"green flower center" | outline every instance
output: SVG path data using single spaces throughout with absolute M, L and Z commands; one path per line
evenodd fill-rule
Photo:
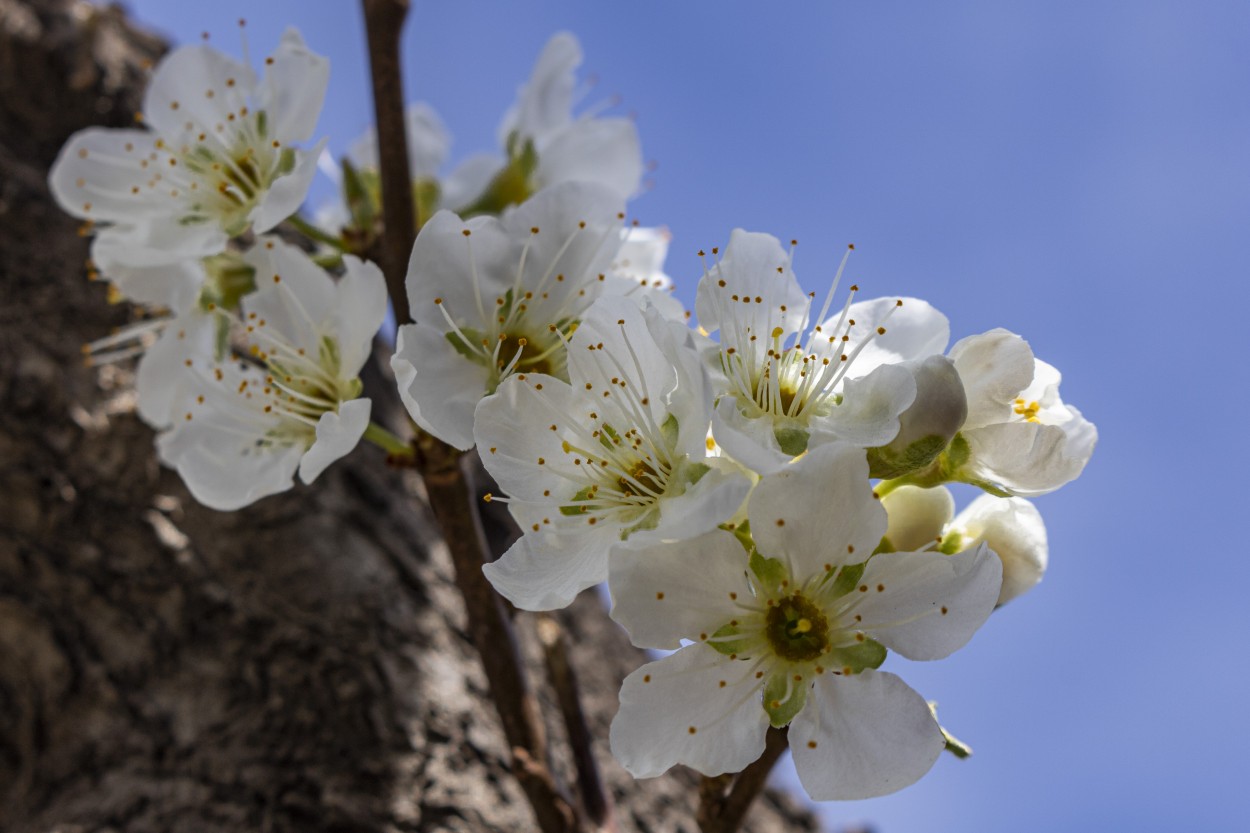
M 813 661 L 829 650 L 829 622 L 820 608 L 797 592 L 792 596 L 781 599 L 778 603 L 769 608 L 766 618 L 765 634 L 774 652 L 781 658 L 795 662 Z

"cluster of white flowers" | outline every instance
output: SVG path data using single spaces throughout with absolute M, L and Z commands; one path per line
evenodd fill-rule
M 612 751 L 635 776 L 654 776 L 681 762 L 709 775 L 739 770 L 761 755 L 768 726 L 787 726 L 800 778 L 814 799 L 871 797 L 900 789 L 925 774 L 945 746 L 944 734 L 922 697 L 881 666 L 890 649 L 911 660 L 941 659 L 966 643 L 994 609 L 1039 582 L 1049 556 L 1040 514 L 1024 497 L 1047 493 L 1080 475 L 1097 441 L 1095 427 L 1058 397 L 1059 374 L 1015 335 L 998 329 L 949 345 L 948 319 L 922 299 L 839 297 L 849 249 L 821 302 L 798 284 L 790 248 L 769 235 L 738 230 L 704 262 L 692 328 L 663 271 L 667 233 L 625 225 L 625 200 L 637 190 L 642 168 L 636 132 L 628 120 L 572 115 L 579 44 L 564 33 L 550 40 L 499 132 L 507 159 L 471 160 L 444 180 L 438 178 L 450 141 L 436 114 L 422 104 L 410 111 L 409 137 L 421 223 L 405 283 L 415 323 L 400 327 L 391 364 L 411 418 L 418 428 L 463 451 L 475 446 L 524 534 L 486 573 L 497 590 L 519 608 L 549 611 L 606 580 L 615 618 L 639 647 L 676 651 L 628 676 L 611 734 Z M 358 377 L 385 312 L 385 288 L 377 267 L 345 254 L 337 281 L 301 249 L 265 234 L 300 206 L 319 151 L 294 148 L 313 132 L 328 69 L 290 30 L 257 81 L 251 70 L 202 45 L 176 50 L 156 69 L 145 105 L 146 130 L 86 130 L 69 141 L 51 176 L 53 190 L 67 211 L 99 223 L 92 260 L 122 296 L 157 311 L 143 323 L 90 346 L 99 358 L 145 353 L 139 369 L 140 412 L 158 429 L 160 454 L 204 504 L 230 510 L 314 477 L 374 430 Z M 365 136 L 344 168 L 349 223 L 376 209 L 376 140 Z M 972 483 L 987 492 L 956 516 L 950 482 Z

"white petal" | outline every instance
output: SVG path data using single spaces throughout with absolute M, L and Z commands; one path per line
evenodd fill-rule
M 453 348 L 441 331 L 425 325 L 404 325 L 398 329 L 395 355 L 390 359 L 401 397 L 411 417 L 425 430 L 462 451 L 473 446 L 473 413 L 478 403 L 487 393 L 489 373 L 485 366 L 466 359 Z
M 1041 515 L 1032 503 L 1022 498 L 1001 498 L 982 494 L 959 514 L 950 526 L 964 536 L 966 546 L 970 547 L 979 542 L 984 542 L 1003 562 L 1003 581 L 997 604 L 1001 605 L 1022 594 L 1041 581 L 1048 562 L 1048 546 L 1046 530 Z
M 258 88 L 258 104 L 267 112 L 272 135 L 284 145 L 306 141 L 311 137 L 321 110 L 329 78 L 329 60 L 308 49 L 298 31 L 292 27 L 285 31 L 277 49 L 272 56 L 272 63 L 267 63 L 264 77 Z
M 245 65 L 207 45 L 193 44 L 177 48 L 163 58 L 153 72 L 143 103 L 144 123 L 171 141 L 185 133 L 207 132 L 219 123 L 225 123 L 228 113 L 244 104 L 247 95 L 254 89 L 256 81 L 253 71 Z M 189 121 L 193 125 L 189 131 L 186 126 Z M 234 85 L 226 84 L 233 79 Z
M 930 769 L 944 748 L 945 740 L 924 699 L 894 674 L 870 670 L 848 677 L 826 674 L 818 678 L 803 710 L 790 724 L 789 741 L 800 780 L 812 800 L 862 799 L 888 794 L 914 783 Z
M 280 334 L 313 357 L 319 353 L 322 325 L 332 320 L 337 308 L 337 297 L 333 279 L 302 250 L 275 237 L 268 237 L 244 254 L 244 260 L 255 269 L 256 291 L 245 296 L 242 301 L 242 308 L 249 321 L 263 321 L 266 329 Z
M 1001 561 L 983 544 L 951 556 L 934 552 L 880 553 L 868 561 L 859 586 L 868 589 L 843 598 L 852 605 L 845 613 L 853 612 L 862 619 L 860 626 L 868 635 L 909 659 L 930 660 L 943 658 L 967 643 L 993 610 L 998 597 L 1002 579 Z
M 410 171 L 414 179 L 424 177 L 434 177 L 446 158 L 450 147 L 451 137 L 437 112 L 425 102 L 415 102 L 406 108 L 405 117 Z M 348 153 L 349 158 L 360 168 L 378 168 L 378 156 L 376 130 L 371 126 L 364 134 L 352 143 Z
M 721 261 L 706 271 L 699 283 L 696 294 L 696 313 L 700 326 L 710 334 L 721 330 L 720 341 L 726 348 L 732 346 L 741 351 L 756 349 L 762 352 L 771 343 L 773 327 L 781 327 L 784 336 L 798 331 L 809 306 L 809 299 L 798 283 L 791 268 L 790 258 L 777 239 L 771 235 L 734 229 Z M 750 335 L 757 335 L 756 347 L 751 347 Z
M 834 443 L 814 449 L 780 471 L 762 478 L 751 498 L 748 510 L 753 537 L 762 555 L 782 560 L 790 566 L 791 578 L 799 581 L 823 571 L 826 564 L 838 565 L 860 563 L 876 548 L 887 527 L 886 515 L 869 484 L 865 451 L 844 444 Z
M 740 771 L 762 754 L 769 720 L 758 695 L 763 685 L 754 678 L 754 663 L 732 660 L 702 645 L 693 645 L 661 660 L 643 666 L 625 678 L 620 694 L 620 709 L 611 725 L 610 740 L 613 754 L 631 774 L 638 778 L 658 776 L 679 762 L 707 775 Z
M 935 545 L 954 513 L 954 500 L 949 490 L 942 486 L 931 488 L 922 488 L 914 486 L 903 486 L 897 488 L 881 499 L 888 516 L 888 526 L 885 536 L 895 551 L 911 552 Z
M 473 433 L 483 464 L 505 493 L 516 499 L 550 505 L 554 513 L 562 502 L 570 501 L 584 483 L 558 473 L 570 466 L 562 444 L 573 435 L 570 424 L 579 426 L 589 419 L 583 414 L 587 408 L 568 384 L 548 376 L 526 374 L 525 380 L 514 376 L 501 383 L 495 394 L 482 399 L 472 420 Z
M 655 528 L 631 532 L 624 545 L 630 547 L 662 540 L 679 540 L 694 537 L 732 519 L 741 507 L 752 487 L 752 481 L 746 472 L 730 461 L 706 458 L 698 462 L 711 467 L 694 485 L 690 486 L 680 495 L 662 498 L 659 503 L 660 516 Z
M 211 508 L 224 511 L 239 509 L 263 497 L 290 489 L 305 448 L 299 445 L 256 451 L 256 443 L 199 417 L 188 424 L 175 423 L 175 429 L 162 434 L 156 441 L 162 463 L 175 467 L 196 500 Z
M 969 479 L 987 481 L 1014 495 L 1029 497 L 1049 493 L 1079 476 L 1088 461 L 1097 438 L 1096 429 L 1073 408 L 1066 406 L 1073 414 L 1073 419 L 1063 426 L 1023 422 L 993 424 L 963 432 L 973 454 L 966 468 Z
M 146 350 L 137 368 L 135 383 L 138 413 L 143 420 L 154 428 L 160 429 L 171 425 L 173 404 L 179 399 L 187 376 L 186 361 L 211 361 L 214 354 L 216 320 L 214 316 L 194 313 L 170 321 L 155 343 Z
M 91 127 L 74 133 L 60 151 L 49 175 L 49 185 L 55 199 L 63 210 L 77 218 L 128 224 L 134 224 L 169 213 L 181 214 L 181 202 L 168 194 L 168 189 L 153 186 L 153 162 L 148 158 L 159 136 L 144 130 Z
M 446 331 L 448 327 L 435 302 L 440 300 L 449 316 L 462 325 L 482 330 L 493 313 L 495 300 L 514 284 L 522 246 L 510 237 L 495 217 L 479 217 L 464 221 L 450 211 L 439 211 L 423 226 L 412 249 L 406 279 L 406 289 L 414 318 L 418 323 Z
M 954 361 L 966 391 L 968 402 L 967 429 L 1006 421 L 1011 415 L 1011 404 L 1018 394 L 1029 386 L 1034 374 L 1034 356 L 1027 343 L 1019 336 L 1001 328 L 962 339 L 953 346 L 948 355 Z
M 284 220 L 297 212 L 306 197 L 313 178 L 318 168 L 318 159 L 328 141 L 324 139 L 308 151 L 295 150 L 296 164 L 290 172 L 277 178 L 252 211 L 251 218 L 254 233 L 260 234 L 272 229 Z
M 735 396 L 730 395 L 721 397 L 713 413 L 712 430 L 716 441 L 729 456 L 758 474 L 769 474 L 782 468 L 793 459 L 792 455 L 782 451 L 776 438 L 773 419 L 762 412 L 757 417 L 751 417 L 744 413 Z
M 306 483 L 312 483 L 327 466 L 351 452 L 359 442 L 369 424 L 371 409 L 371 399 L 361 398 L 342 403 L 337 413 L 329 411 L 321 415 L 316 427 L 316 441 L 303 456 L 299 468 L 300 479 Z
M 92 243 L 91 256 L 96 267 L 126 298 L 141 304 L 168 308 L 179 314 L 188 313 L 193 309 L 206 278 L 201 258 L 196 257 L 183 257 L 164 252 L 149 250 L 146 258 L 157 262 L 149 263 L 134 263 L 135 242 L 127 233 L 117 227 L 110 227 L 98 233 Z
M 626 199 L 636 194 L 640 186 L 644 167 L 637 129 L 633 121 L 623 118 L 582 119 L 559 131 L 541 151 L 535 176 L 537 187 L 543 188 L 567 181 L 599 182 L 621 197 Z
M 204 222 L 185 224 L 179 222 L 179 215 L 169 214 L 161 217 L 150 219 L 131 225 L 114 225 L 100 233 L 99 237 L 107 237 L 109 241 L 109 257 L 116 263 L 136 268 L 161 267 L 186 259 L 199 259 L 221 253 L 226 247 L 228 237 L 217 224 Z
M 839 440 L 863 448 L 885 445 L 895 438 L 899 430 L 899 417 L 914 401 L 916 393 L 915 376 L 906 368 L 896 365 L 882 365 L 865 377 L 847 380 L 842 389 L 843 402 L 833 408 L 829 415 L 812 419 L 809 447 Z
M 745 611 L 743 605 L 752 599 L 750 585 L 746 579 L 747 553 L 735 536 L 723 530 L 716 529 L 693 539 L 638 548 L 617 548 L 611 555 L 608 579 L 613 601 L 611 617 L 629 632 L 632 643 L 643 648 L 677 649 L 682 638 L 697 640 L 702 636 L 711 634 Z
M 499 559 L 484 566 L 485 575 L 499 593 L 521 609 L 539 611 L 567 607 L 581 590 L 603 582 L 608 578 L 608 552 L 615 535 L 594 533 L 549 535 L 527 533 L 514 543 Z
M 878 366 L 943 354 L 949 340 L 949 320 L 925 300 L 909 297 L 900 299 L 892 298 L 878 298 L 855 303 L 850 306 L 847 317 L 856 322 L 852 334 L 852 344 L 858 343 L 856 333 L 873 333 L 880 326 L 885 325 L 886 334 L 874 335 L 855 360 L 851 372 L 856 376 L 864 376 Z M 826 332 L 836 325 L 838 318 L 833 318 L 823 324 Z M 904 303 L 901 307 L 897 306 L 899 299 Z
M 513 130 L 540 143 L 551 132 L 568 124 L 571 118 L 576 69 L 582 62 L 582 50 L 575 36 L 567 32 L 558 32 L 548 40 L 538 58 L 527 83 L 519 89 L 517 103 L 505 117 L 499 128 L 499 142 L 502 147 Z
M 350 256 L 344 256 L 345 273 L 336 284 L 338 331 L 342 378 L 352 378 L 360 372 L 372 351 L 373 340 L 381 326 L 387 309 L 387 291 L 383 274 L 376 264 Z

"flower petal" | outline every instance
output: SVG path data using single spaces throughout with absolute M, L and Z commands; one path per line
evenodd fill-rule
M 967 394 L 968 416 L 965 427 L 969 429 L 1005 421 L 1011 417 L 1011 403 L 1030 383 L 1034 375 L 1034 356 L 1027 343 L 1019 336 L 1004 329 L 998 328 L 982 334 L 964 338 L 953 346 L 948 355 L 954 361 Z
M 275 180 L 253 210 L 251 216 L 253 231 L 258 234 L 268 231 L 298 211 L 306 197 L 313 178 L 318 168 L 318 160 L 328 140 L 324 139 L 311 149 L 294 151 L 296 162 L 293 169 Z
M 187 132 L 195 133 L 211 131 L 217 124 L 226 122 L 227 115 L 243 103 L 256 84 L 256 76 L 250 68 L 208 45 L 192 44 L 177 48 L 164 57 L 155 68 L 144 97 L 143 118 L 147 125 L 171 141 Z
M 315 129 L 324 99 L 329 77 L 329 60 L 309 50 L 297 29 L 289 26 L 284 33 L 277 48 L 267 63 L 264 76 L 257 90 L 258 105 L 267 112 L 273 137 L 284 144 L 308 141 Z
M 852 344 L 858 343 L 855 333 L 873 333 L 883 324 L 887 332 L 873 337 L 855 359 L 851 372 L 856 376 L 863 376 L 880 366 L 942 354 L 948 345 L 950 329 L 947 317 L 923 299 L 907 298 L 880 298 L 857 302 L 850 306 L 847 317 L 856 322 L 852 335 Z M 838 319 L 834 317 L 822 325 L 826 331 L 831 331 Z
M 792 455 L 782 451 L 776 437 L 773 418 L 762 412 L 754 418 L 747 415 L 740 406 L 736 397 L 729 395 L 721 398 L 714 409 L 712 423 L 712 430 L 715 440 L 730 457 L 755 472 L 762 475 L 780 470 L 793 459 Z
M 514 543 L 499 559 L 484 566 L 484 574 L 498 592 L 519 608 L 536 611 L 559 609 L 569 605 L 579 592 L 608 579 L 608 554 L 612 535 L 588 533 L 550 535 L 527 533 Z
M 567 464 L 563 444 L 570 433 L 565 429 L 569 422 L 578 423 L 586 419 L 584 406 L 568 383 L 544 375 L 526 374 L 524 378 L 511 377 L 502 382 L 495 394 L 481 400 L 472 419 L 473 435 L 485 467 L 504 492 L 515 499 L 550 505 L 563 500 L 571 500 L 580 487 L 580 481 L 563 476 L 560 472 Z
M 478 217 L 465 221 L 449 211 L 439 211 L 423 226 L 412 249 L 406 279 L 406 289 L 415 320 L 420 324 L 446 331 L 448 327 L 435 302 L 441 302 L 448 314 L 461 325 L 485 330 L 487 315 L 493 315 L 494 300 L 514 284 L 522 246 L 510 238 L 498 220 L 492 217 Z
M 1097 437 L 1096 429 L 1074 407 L 1064 405 L 1072 416 L 1070 421 L 1061 426 L 1024 422 L 994 424 L 962 432 L 973 454 L 962 476 L 972 482 L 987 482 L 1013 495 L 1028 497 L 1046 494 L 1075 479 L 1081 474 L 1092 453 Z
M 946 742 L 924 699 L 894 674 L 869 669 L 852 676 L 821 675 L 809 695 L 806 706 L 790 724 L 790 743 L 800 781 L 811 798 L 818 801 L 861 799 L 890 794 L 915 782 L 930 769 L 943 750 Z
M 899 417 L 914 401 L 916 393 L 916 377 L 907 369 L 898 365 L 882 365 L 866 376 L 846 381 L 842 389 L 843 401 L 826 416 L 812 418 L 809 448 L 838 440 L 863 448 L 885 445 L 895 438 L 899 430 Z
M 387 307 L 387 292 L 384 278 L 377 264 L 348 255 L 344 257 L 345 272 L 336 285 L 338 332 L 342 376 L 349 378 L 359 373 L 371 353 L 374 339 L 384 320 Z
M 216 339 L 216 317 L 193 312 L 170 321 L 154 344 L 148 347 L 138 365 L 135 381 L 138 413 L 145 422 L 157 429 L 168 427 L 172 421 L 172 409 L 181 396 L 182 387 L 186 382 L 188 360 L 212 361 Z
M 752 535 L 762 555 L 779 559 L 789 566 L 791 578 L 798 581 L 823 572 L 826 564 L 838 565 L 860 563 L 875 549 L 886 530 L 887 517 L 869 484 L 865 451 L 848 445 L 833 443 L 812 450 L 782 470 L 762 478 L 752 495 L 748 509 Z
M 646 545 L 661 540 L 678 540 L 691 538 L 730 520 L 738 512 L 752 487 L 752 481 L 748 474 L 730 461 L 704 458 L 700 464 L 711 467 L 693 485 L 687 486 L 683 493 L 672 497 L 666 496 L 658 502 L 660 517 L 655 528 L 631 532 L 624 546 Z
M 577 37 L 567 32 L 557 32 L 548 40 L 539 56 L 528 80 L 518 91 L 517 101 L 505 116 L 499 128 L 499 144 L 504 147 L 511 133 L 518 132 L 524 137 L 534 139 L 537 145 L 552 132 L 570 123 L 574 89 L 576 82 L 575 71 L 584 58 Z
M 641 548 L 616 548 L 610 557 L 608 579 L 612 597 L 611 617 L 626 629 L 634 645 L 646 648 L 677 649 L 683 638 L 697 640 L 713 633 L 746 610 L 745 605 L 752 600 L 751 588 L 746 576 L 748 560 L 744 548 L 733 534 L 717 529 L 688 540 L 656 544 Z
M 577 181 L 600 183 L 625 200 L 631 197 L 639 190 L 644 168 L 640 142 L 634 121 L 623 118 L 581 119 L 558 132 L 541 151 L 535 176 L 537 188 L 545 188 L 562 182 Z
M 620 691 L 620 708 L 610 727 L 610 741 L 613 754 L 633 776 L 641 778 L 659 775 L 680 762 L 708 776 L 739 771 L 759 757 L 763 750 L 769 720 L 761 704 L 754 663 L 731 660 L 702 645 L 691 645 L 661 660 L 642 666 L 626 678 Z
M 462 451 L 473 446 L 473 415 L 479 401 L 486 395 L 490 377 L 489 370 L 483 365 L 466 359 L 450 344 L 441 331 L 423 324 L 401 326 L 397 332 L 396 351 L 391 361 L 401 397 L 411 417 L 425 430 Z
M 880 553 L 868 561 L 860 581 L 861 591 L 845 597 L 852 606 L 844 609 L 845 615 L 853 612 L 862 619 L 861 627 L 869 636 L 909 659 L 930 660 L 943 658 L 966 644 L 991 613 L 997 601 L 1002 580 L 1002 564 L 996 556 L 984 543 L 955 555 L 947 556 L 936 552 Z
M 304 483 L 312 483 L 327 466 L 351 452 L 359 442 L 369 424 L 371 409 L 371 399 L 360 398 L 341 403 L 337 412 L 328 411 L 321 415 L 316 427 L 316 440 L 304 455 L 299 465 L 299 476 Z
M 255 440 L 211 419 L 198 417 L 187 424 L 175 423 L 176 428 L 157 437 L 157 447 L 161 462 L 176 468 L 188 488 L 197 501 L 213 509 L 229 512 L 250 504 L 263 497 L 290 489 L 305 449 L 299 443 L 271 449 L 258 449 Z
M 1048 564 L 1048 547 L 1046 530 L 1040 513 L 1032 503 L 1022 498 L 1001 498 L 982 494 L 958 515 L 951 524 L 952 529 L 963 535 L 965 547 L 983 541 L 1003 562 L 1003 581 L 997 604 L 1001 605 L 1022 594 L 1040 582 Z
M 791 268 L 791 258 L 773 235 L 734 229 L 722 259 L 702 276 L 696 292 L 696 313 L 700 326 L 710 334 L 721 330 L 720 341 L 724 348 L 733 347 L 739 351 L 757 350 L 762 354 L 772 342 L 772 330 L 781 327 L 782 338 L 798 331 L 807 312 L 810 300 L 800 286 Z
M 452 210 L 459 211 L 475 202 L 484 192 L 497 172 L 501 170 L 505 164 L 502 158 L 493 154 L 475 154 L 462 161 L 442 182 L 441 204 Z
M 182 205 L 178 199 L 169 195 L 168 188 L 156 187 L 155 171 L 150 155 L 159 136 L 144 130 L 91 127 L 74 133 L 62 148 L 49 174 L 49 186 L 56 201 L 65 212 L 82 219 L 131 224 L 173 213 L 180 216 Z

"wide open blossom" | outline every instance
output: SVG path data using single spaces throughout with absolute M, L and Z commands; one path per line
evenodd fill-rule
M 944 455 L 943 472 L 946 478 L 972 483 L 1004 495 L 1033 496 L 1048 493 L 1077 478 L 1090 458 L 1097 440 L 1097 429 L 1074 407 L 1064 404 L 1059 395 L 1060 373 L 1055 367 L 1035 358 L 1028 344 L 1019 336 L 1001 328 L 966 338 L 953 345 L 949 354 L 964 384 L 968 401 L 968 417 L 958 439 Z
M 360 374 L 386 309 L 385 282 L 376 265 L 345 256 L 346 273 L 337 283 L 298 249 L 277 241 L 267 241 L 247 254 L 260 288 L 242 300 L 240 322 L 223 311 L 243 344 L 232 361 L 190 360 L 179 386 L 179 400 L 172 427 L 157 439 L 161 461 L 176 468 L 196 499 L 214 509 L 237 509 L 260 498 L 292 487 L 295 474 L 309 484 L 332 462 L 352 450 L 369 426 L 371 401 L 360 397 Z
M 903 485 L 881 499 L 889 517 L 889 525 L 884 542 L 892 549 L 905 550 L 934 549 L 939 553 L 954 553 L 984 542 L 1003 562 L 1003 581 L 997 604 L 1001 605 L 1023 594 L 1041 581 L 1048 564 L 1048 543 L 1046 529 L 1040 513 L 1030 501 L 1022 498 L 981 495 L 956 516 L 953 497 L 945 487 L 925 488 Z
M 64 211 L 87 221 L 111 224 L 110 233 L 124 240 L 139 259 L 151 250 L 198 258 L 222 251 L 228 238 L 251 229 L 261 234 L 298 210 L 315 170 L 320 147 L 304 151 L 293 146 L 309 139 L 317 121 L 328 78 L 328 61 L 308 50 L 296 29 L 287 29 L 259 81 L 252 69 L 203 44 L 180 47 L 165 57 L 155 69 L 144 100 L 142 120 L 147 127 L 131 129 L 88 128 L 75 134 L 62 150 L 50 174 L 51 190 Z
M 1002 568 L 985 545 L 947 558 L 925 552 L 872 554 L 886 528 L 885 513 L 869 487 L 864 451 L 840 443 L 815 448 L 785 469 L 762 478 L 749 501 L 750 533 L 756 549 L 749 558 L 736 535 L 717 529 L 697 539 L 614 553 L 609 581 L 614 603 L 612 614 L 639 647 L 680 650 L 633 672 L 622 685 L 620 709 L 610 728 L 615 756 L 637 777 L 652 777 L 681 762 L 707 775 L 741 770 L 763 752 L 767 727 L 789 725 L 789 739 L 800 780 L 813 799 L 860 799 L 893 792 L 914 782 L 930 769 L 946 742 L 924 699 L 893 674 L 877 671 L 889 648 L 910 659 L 937 660 L 964 645 L 990 614 L 999 591 Z
M 484 569 L 496 589 L 520 608 L 540 610 L 566 606 L 581 590 L 606 580 L 611 548 L 691 538 L 731 519 L 753 484 L 748 474 L 729 461 L 709 457 L 707 443 L 712 397 L 700 355 L 689 342 L 689 330 L 651 308 L 643 310 L 624 297 L 602 297 L 586 311 L 568 346 L 568 382 L 546 375 L 516 373 L 478 406 L 474 433 L 483 463 L 509 497 L 510 509 L 525 534 L 499 559 Z
M 775 470 L 811 446 L 839 440 L 866 448 L 888 444 L 899 433 L 899 417 L 915 399 L 916 383 L 913 372 L 897 364 L 943 352 L 950 330 L 944 316 L 918 299 L 879 299 L 852 304 L 857 287 L 853 286 L 843 307 L 827 318 L 846 263 L 845 256 L 821 309 L 812 310 L 812 297 L 803 293 L 791 269 L 791 257 L 773 236 L 735 229 L 722 259 L 704 273 L 697 290 L 696 312 L 701 327 L 709 334 L 719 332 L 719 345 L 711 358 L 722 385 L 713 428 L 718 443 L 734 458 L 763 474 Z
M 594 182 L 613 191 L 622 202 L 638 192 L 644 168 L 639 139 L 633 120 L 621 117 L 598 117 L 596 107 L 574 116 L 578 95 L 576 71 L 584 56 L 577 38 L 568 32 L 559 32 L 547 42 L 527 82 L 519 88 L 517 99 L 499 125 L 499 141 L 507 160 L 488 154 L 473 155 L 456 168 L 443 184 L 444 204 L 464 213 L 495 213 L 545 188 L 564 182 Z
M 566 379 L 564 340 L 575 328 L 583 312 L 605 290 L 606 274 L 620 244 L 623 204 L 609 190 L 587 183 L 570 183 L 545 191 L 500 218 L 480 216 L 465 221 L 449 211 L 439 212 L 423 227 L 413 247 L 407 278 L 407 291 L 415 324 L 400 327 L 392 364 L 403 400 L 416 424 L 438 438 L 463 450 L 473 446 L 473 414 L 478 402 L 512 373 L 543 373 Z

